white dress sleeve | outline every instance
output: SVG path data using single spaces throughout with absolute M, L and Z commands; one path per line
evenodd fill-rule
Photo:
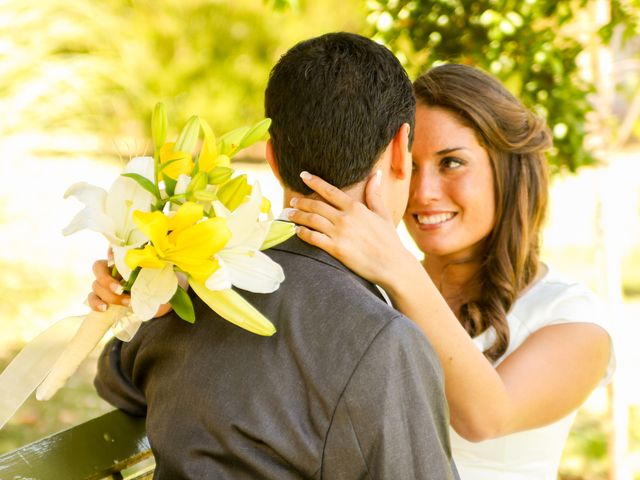
M 525 316 L 528 322 L 528 328 L 531 332 L 547 326 L 571 323 L 592 323 L 598 325 L 608 333 L 611 344 L 611 352 L 607 369 L 602 381 L 603 385 L 610 381 L 615 369 L 615 360 L 614 347 L 612 339 L 612 315 L 607 305 L 589 289 L 580 283 L 568 281 L 551 269 L 536 290 L 530 299 L 523 298 L 529 306 L 529 314 Z

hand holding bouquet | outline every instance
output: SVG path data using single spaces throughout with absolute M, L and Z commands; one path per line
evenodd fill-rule
M 49 357 L 57 355 L 46 332 L 26 347 L 0 376 L 0 427 L 39 384 L 36 395 L 41 400 L 49 399 L 64 384 L 111 327 L 118 338 L 127 342 L 134 336 L 141 323 L 153 318 L 161 304 L 169 303 L 180 317 L 189 322 L 195 322 L 194 310 L 189 296 L 179 281 L 180 276 L 204 302 L 223 318 L 251 332 L 261 335 L 272 335 L 276 330 L 270 322 L 231 287 L 259 293 L 269 293 L 277 290 L 284 277 L 281 267 L 260 251 L 286 240 L 295 233 L 291 224 L 273 220 L 269 201 L 263 197 L 258 184 L 250 184 L 245 174 L 239 175 L 230 167 L 230 160 L 238 151 L 266 137 L 270 121 L 266 119 L 253 126 L 238 129 L 216 138 L 206 121 L 196 116 L 191 117 L 175 142 L 166 142 L 167 120 L 164 106 L 158 103 L 152 117 L 154 157 L 137 157 L 130 160 L 108 191 L 85 183 L 74 184 L 64 195 L 78 198 L 85 206 L 64 230 L 66 235 L 85 228 L 103 233 L 114 253 L 114 274 L 123 277 L 123 290 L 131 293 L 131 307 L 111 306 L 104 312 L 92 312 L 85 317 L 72 340 L 62 346 L 62 353 L 52 367 L 43 362 L 41 353 L 46 349 Z M 26 385 L 19 373 L 30 371 L 32 385 Z M 62 330 L 62 322 L 50 329 L 51 333 Z M 201 137 L 201 147 L 198 155 L 193 154 Z M 32 372 L 39 365 L 40 373 Z

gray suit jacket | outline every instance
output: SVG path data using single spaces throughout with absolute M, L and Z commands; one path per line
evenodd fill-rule
M 294 238 L 266 252 L 284 268 L 286 279 L 277 292 L 267 295 L 241 293 L 274 323 L 278 331 L 273 337 L 259 337 L 225 321 L 194 296 L 197 321 L 192 326 L 172 313 L 144 324 L 131 342 L 110 341 L 102 354 L 95 383 L 98 393 L 112 404 L 132 414 L 146 416 L 148 436 L 157 461 L 156 478 L 165 479 L 423 479 L 444 480 L 453 478 L 448 431 L 448 416 L 441 369 L 433 349 L 411 321 L 384 303 L 375 287 L 353 273 L 331 256 Z

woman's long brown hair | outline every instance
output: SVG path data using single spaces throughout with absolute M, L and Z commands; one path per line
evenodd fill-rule
M 522 105 L 500 82 L 478 69 L 461 64 L 446 64 L 432 69 L 413 82 L 418 104 L 443 108 L 455 114 L 463 123 L 474 130 L 480 143 L 487 151 L 493 168 L 495 192 L 495 224 L 484 244 L 480 269 L 471 281 L 476 286 L 468 291 L 479 291 L 478 297 L 465 299 L 460 309 L 459 320 L 472 338 L 493 326 L 496 333 L 496 340 L 484 353 L 491 360 L 496 360 L 506 351 L 509 341 L 509 329 L 506 317 L 517 297 L 536 277 L 539 267 L 539 242 L 540 232 L 546 213 L 548 198 L 548 173 L 544 151 L 551 147 L 551 136 L 545 122 Z

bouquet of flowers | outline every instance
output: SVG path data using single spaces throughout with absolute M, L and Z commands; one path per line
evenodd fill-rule
M 155 107 L 152 118 L 153 156 L 136 157 L 130 160 L 108 191 L 84 182 L 72 185 L 64 195 L 78 198 L 85 206 L 62 232 L 67 235 L 85 228 L 102 233 L 109 243 L 114 259 L 113 275 L 122 277 L 122 289 L 131 293 L 131 307 L 112 305 L 104 312 L 94 312 L 75 320 L 81 324 L 69 342 L 71 319 L 63 319 L 27 345 L 0 376 L 0 427 L 6 422 L 37 386 L 36 398 L 47 401 L 62 386 L 110 329 L 121 340 L 128 341 L 134 336 L 142 322 L 153 318 L 161 304 L 170 303 L 177 315 L 189 322 L 195 322 L 194 308 L 186 289 L 191 288 L 196 295 L 223 318 L 255 334 L 272 335 L 276 330 L 270 322 L 231 287 L 258 293 L 269 293 L 277 290 L 284 277 L 281 267 L 260 251 L 282 242 L 294 234 L 293 225 L 273 219 L 269 202 L 261 193 L 258 183 L 250 184 L 246 174 L 237 174 L 230 165 L 231 159 L 237 152 L 266 137 L 271 120 L 266 119 L 251 127 L 239 128 L 217 138 L 205 120 L 196 116 L 191 117 L 175 142 L 167 142 L 167 117 L 162 103 Z M 194 154 L 200 141 L 199 154 Z

